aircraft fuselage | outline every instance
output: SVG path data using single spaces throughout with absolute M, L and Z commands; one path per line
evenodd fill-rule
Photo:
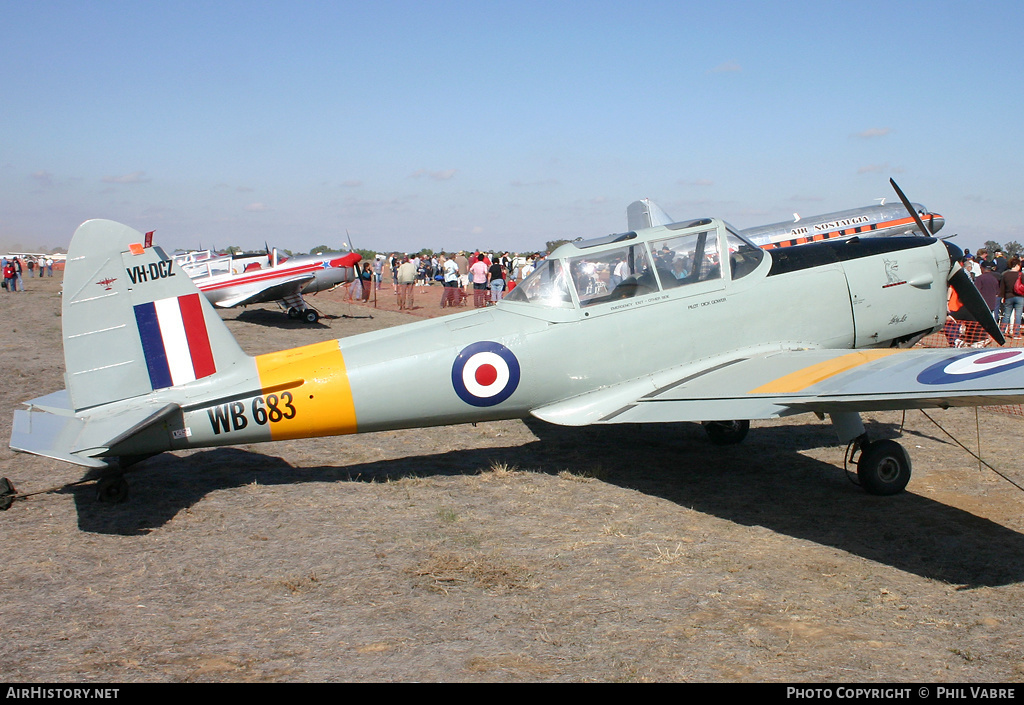
M 110 450 L 110 455 L 149 453 L 164 450 L 525 417 L 579 398 L 574 414 L 585 408 L 587 392 L 620 385 L 626 398 L 685 376 L 687 368 L 705 369 L 737 351 L 885 347 L 911 342 L 943 325 L 950 254 L 942 243 L 931 238 L 893 238 L 823 243 L 768 252 L 744 243 L 720 221 L 710 219 L 688 227 L 652 228 L 603 245 L 567 244 L 547 260 L 550 290 L 524 281 L 525 291 L 492 307 L 251 358 L 251 367 L 235 369 L 205 390 L 200 382 L 192 383 L 195 405 L 176 397 L 175 388 L 154 392 L 155 402 L 179 403 L 183 411 L 171 419 L 164 438 L 138 438 Z M 670 262 L 653 253 L 667 251 L 703 260 L 688 276 L 670 281 Z M 633 293 L 615 294 L 630 281 L 616 282 L 610 263 L 632 261 Z

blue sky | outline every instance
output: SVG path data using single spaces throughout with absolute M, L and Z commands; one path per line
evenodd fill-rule
M 0 0 L 0 242 L 65 246 L 78 223 L 100 216 L 152 231 L 166 248 L 265 244 L 301 251 L 320 244 L 340 246 L 348 231 L 355 247 L 406 250 L 471 248 L 536 250 L 552 239 L 596 236 L 625 229 L 625 208 L 632 200 L 649 196 L 677 219 L 717 215 L 742 228 L 895 198 L 887 181 L 893 176 L 912 199 L 944 215 L 959 245 L 974 248 L 987 239 L 1024 241 L 1020 220 L 1024 161 L 1024 2 L 499 2 L 193 2 Z

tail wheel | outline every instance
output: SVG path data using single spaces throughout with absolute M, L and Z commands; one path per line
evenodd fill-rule
M 744 440 L 748 433 L 750 426 L 749 420 L 735 420 L 731 421 L 723 421 L 705 422 L 703 426 L 711 442 L 716 445 L 730 445 L 737 444 Z
M 903 491 L 911 478 L 911 464 L 909 456 L 903 447 L 893 440 L 874 441 L 863 448 L 857 463 L 857 474 L 861 485 L 868 493 L 882 496 L 893 495 Z
M 100 479 L 97 484 L 97 497 L 99 501 L 106 503 L 119 503 L 123 502 L 127 499 L 129 491 L 129 484 L 121 474 L 109 475 Z

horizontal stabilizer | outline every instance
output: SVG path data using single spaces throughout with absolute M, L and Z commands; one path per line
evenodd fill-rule
M 63 410 L 52 405 L 52 400 L 59 395 L 51 395 L 29 403 L 29 409 L 15 411 L 10 447 L 15 450 L 32 453 L 88 467 L 105 467 L 109 463 L 100 456 L 121 454 L 115 449 L 127 447 L 133 437 L 151 429 L 161 432 L 159 427 L 181 410 L 176 404 L 155 405 L 148 404 L 112 413 L 76 414 L 69 408 Z M 35 401 L 46 402 L 46 406 L 36 406 Z

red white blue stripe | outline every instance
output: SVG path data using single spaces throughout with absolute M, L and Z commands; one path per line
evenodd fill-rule
M 214 374 L 216 370 L 199 294 L 195 293 L 182 296 L 163 299 L 134 306 L 135 315 L 153 390 L 184 384 Z

